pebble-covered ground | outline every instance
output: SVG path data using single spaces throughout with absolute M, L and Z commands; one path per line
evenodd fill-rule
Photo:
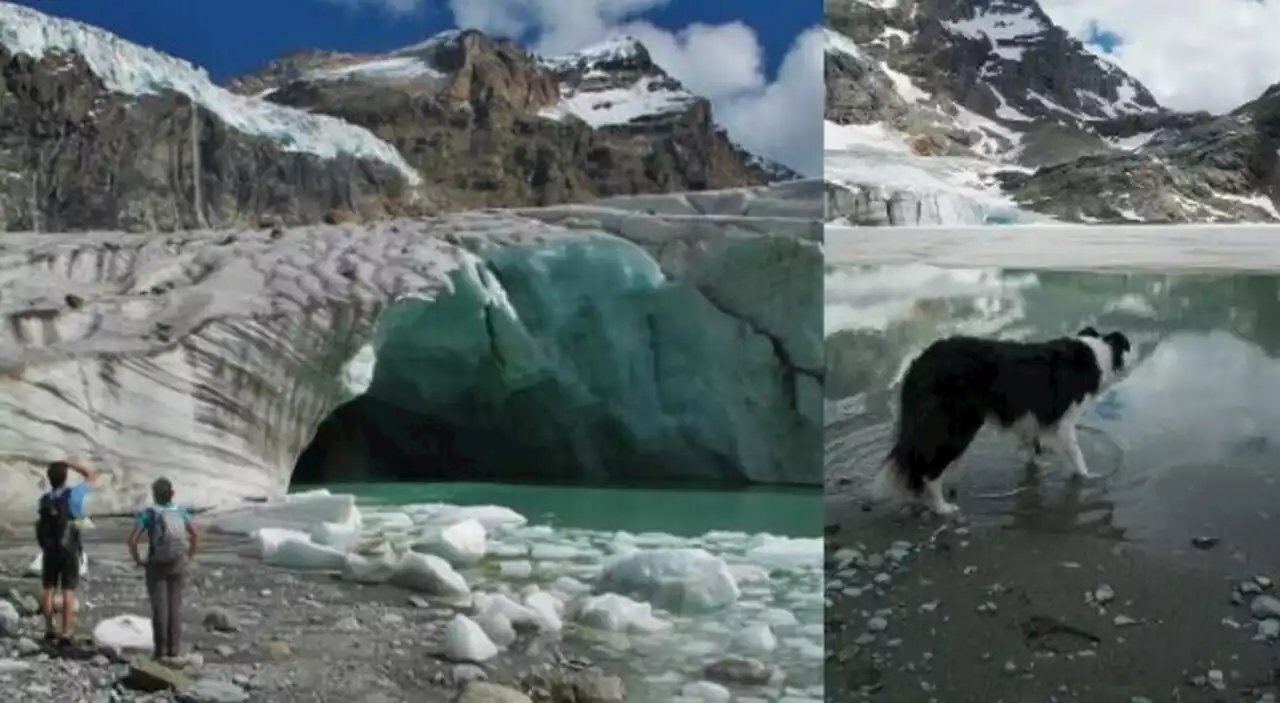
M 1250 566 L 1254 560 L 1217 536 L 1189 534 L 1185 551 L 1157 555 L 1139 545 L 1068 532 L 1030 532 L 941 521 L 935 517 L 865 512 L 849 500 L 832 500 L 827 506 L 826 597 L 826 700 L 835 703 L 881 701 L 896 703 L 1153 703 L 1191 701 L 1274 703 L 1280 690 L 1280 664 L 1274 644 L 1280 636 L 1280 596 L 1270 575 Z
M 482 560 L 454 573 L 442 559 L 432 563 L 428 589 L 405 589 L 406 583 L 352 580 L 347 570 L 298 571 L 269 563 L 307 561 L 325 553 L 321 547 L 263 547 L 276 538 L 244 538 L 206 530 L 206 543 L 189 576 L 184 624 L 190 663 L 178 673 L 108 644 L 130 638 L 103 635 L 99 628 L 126 615 L 148 616 L 142 573 L 128 561 L 123 543 L 128 527 L 119 520 L 103 520 L 88 535 L 89 572 L 82 585 L 77 646 L 70 651 L 49 651 L 39 644 L 44 625 L 37 611 L 38 580 L 29 571 L 36 550 L 21 530 L 9 529 L 0 548 L 0 701 L 227 701 L 369 703 L 456 701 L 465 703 L 815 703 L 823 699 L 820 542 L 713 532 L 696 539 L 657 534 L 635 535 L 521 525 L 494 530 L 484 545 L 457 538 L 453 548 L 484 549 Z M 679 589 L 654 592 L 652 597 L 709 598 L 711 610 L 673 611 L 650 607 L 615 594 L 593 595 L 609 556 L 653 556 L 653 568 L 665 563 L 676 554 L 694 554 L 702 572 Z M 421 515 L 373 512 L 366 516 L 372 534 L 401 540 L 387 524 L 403 524 L 411 535 Z M 557 615 L 551 593 L 579 592 L 569 603 L 597 603 Z M 146 633 L 132 645 L 149 651 Z
M 270 568 L 240 556 L 238 542 L 215 537 L 215 547 L 192 569 L 184 627 L 193 662 L 184 672 L 197 688 L 180 700 L 205 701 L 386 703 L 463 700 L 472 703 L 521 701 L 517 689 L 538 701 L 606 703 L 625 700 L 619 681 L 595 669 L 589 662 L 564 657 L 556 643 L 528 635 L 498 658 L 481 665 L 448 662 L 440 658 L 445 628 L 455 609 L 388 586 L 362 586 Z M 78 633 L 85 641 L 72 652 L 52 652 L 41 649 L 42 618 L 35 614 L 38 579 L 24 576 L 34 551 L 10 532 L 0 553 L 0 702 L 94 703 L 178 700 L 174 692 L 145 693 L 120 683 L 130 673 L 129 658 L 98 651 L 88 640 L 95 623 L 120 614 L 148 615 L 141 573 L 128 562 L 119 532 L 100 528 L 89 548 L 94 556 L 82 588 Z M 472 686 L 464 692 L 467 682 L 484 679 L 507 688 Z

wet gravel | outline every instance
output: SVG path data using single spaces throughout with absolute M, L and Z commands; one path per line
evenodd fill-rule
M 1229 540 L 1207 540 L 1188 534 L 1186 552 L 1159 554 L 1138 544 L 1073 532 L 1033 532 L 963 524 L 908 513 L 868 513 L 850 500 L 831 500 L 827 508 L 826 595 L 826 696 L 831 702 L 955 703 L 1220 701 L 1273 703 L 1280 692 L 1280 662 L 1274 645 L 1280 636 L 1280 599 L 1271 574 L 1252 564 L 1270 562 L 1232 548 Z
M 136 689 L 148 672 L 131 672 L 130 655 L 101 650 L 89 638 L 95 623 L 120 614 L 148 614 L 141 573 L 128 562 L 123 545 L 123 528 L 105 525 L 94 531 L 87 548 L 91 558 L 88 577 L 82 582 L 76 647 L 54 651 L 39 643 L 44 621 L 35 611 L 39 580 L 22 575 L 36 552 L 16 529 L 0 533 L 4 545 L 0 552 L 0 702 L 205 701 L 387 703 L 434 701 L 521 701 L 519 692 L 542 702 L 608 703 L 625 699 L 620 683 L 583 660 L 564 657 L 556 641 L 528 631 L 507 652 L 481 665 L 446 661 L 442 656 L 445 626 L 459 609 L 386 586 L 363 586 L 266 567 L 246 557 L 245 542 L 216 536 L 192 570 L 188 581 L 184 647 L 194 660 L 180 672 L 195 688 L 183 696 L 173 691 L 144 692 Z M 473 685 L 485 680 L 493 686 Z

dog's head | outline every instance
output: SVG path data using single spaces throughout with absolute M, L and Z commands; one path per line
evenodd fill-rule
M 1112 380 L 1125 370 L 1127 358 L 1132 349 L 1130 342 L 1123 333 L 1116 331 L 1101 334 L 1094 328 L 1090 326 L 1079 331 L 1077 337 L 1098 340 L 1103 343 L 1100 347 L 1108 351 L 1109 363 L 1104 365 L 1103 371 L 1105 376 Z

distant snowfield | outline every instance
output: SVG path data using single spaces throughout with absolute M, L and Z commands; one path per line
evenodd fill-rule
M 106 31 L 77 21 L 53 17 L 22 6 L 0 1 L 0 43 L 13 53 L 40 58 L 47 54 L 71 52 L 79 54 L 110 90 L 136 96 L 156 94 L 167 89 L 182 94 L 218 116 L 234 130 L 271 139 L 283 151 L 311 154 L 323 158 L 346 156 L 383 162 L 399 171 L 410 185 L 419 185 L 422 181 L 420 174 L 404 160 L 397 150 L 365 129 L 335 118 L 277 105 L 254 97 L 237 95 L 214 84 L 205 71 L 187 62 L 124 40 Z
M 421 41 L 374 58 L 358 59 L 347 64 L 309 71 L 304 74 L 304 79 L 316 81 L 336 81 L 349 78 L 390 83 L 402 83 L 445 78 L 446 74 L 434 66 L 431 61 L 433 54 L 447 43 L 457 40 L 461 34 L 461 30 L 446 30 Z
M 562 119 L 569 114 L 582 120 L 594 128 L 628 124 L 645 117 L 681 112 L 689 107 L 697 98 L 690 93 L 662 88 L 654 79 L 646 77 L 625 88 L 611 88 L 595 91 L 566 89 L 560 103 L 539 113 L 550 119 Z
M 1040 34 L 1049 29 L 1032 16 L 1031 9 L 1025 8 L 1014 14 L 1001 14 L 994 12 L 976 15 L 974 18 L 963 21 L 944 23 L 948 29 L 971 38 L 986 38 L 990 40 L 993 53 L 1005 59 L 1018 62 L 1022 57 L 1023 49 L 1015 44 L 1016 40 Z
M 339 80 L 351 77 L 375 80 L 384 80 L 395 82 L 416 80 L 425 78 L 432 79 L 445 77 L 443 73 L 435 69 L 422 59 L 415 57 L 399 56 L 360 62 L 349 65 L 309 72 L 305 77 L 311 80 Z
M 956 226 L 1054 223 L 1054 218 L 1021 208 L 1002 188 L 997 174 L 1010 172 L 1031 173 L 1035 171 L 1018 163 L 1025 146 L 1023 128 L 1037 120 L 1017 107 L 993 85 L 994 75 L 983 73 L 977 85 L 988 90 L 997 103 L 991 118 L 958 105 L 946 95 L 933 95 L 916 84 L 911 77 L 896 70 L 841 33 L 826 28 L 824 36 L 827 55 L 852 55 L 865 70 L 885 77 L 901 99 L 912 107 L 905 132 L 895 123 L 845 124 L 824 123 L 824 175 L 829 181 L 859 191 L 863 200 L 856 217 L 897 226 Z M 1025 8 L 996 3 L 969 20 L 945 23 L 951 34 L 991 42 L 993 49 L 982 69 L 1003 69 L 1023 59 L 1024 46 L 1037 41 L 1050 26 Z M 1067 108 L 1047 96 L 1032 92 L 1027 97 L 1049 112 L 1085 126 L 1101 118 L 1149 112 L 1154 109 L 1136 104 L 1138 85 L 1123 75 L 1114 101 L 1093 92 L 1076 90 L 1080 109 Z M 940 132 L 963 132 L 971 137 L 962 149 L 967 156 L 940 156 L 928 137 L 931 128 Z M 1135 151 L 1159 137 L 1159 131 L 1107 141 L 1118 150 Z M 888 27 L 868 44 L 911 39 L 904 31 Z M 1230 214 L 1206 205 L 1192 204 L 1226 220 Z M 1267 209 L 1269 202 L 1251 198 L 1246 204 Z M 1103 61 L 1102 69 L 1113 74 L 1120 70 Z M 832 224 L 852 224 L 846 218 Z M 1141 222 L 1136 212 L 1129 219 Z
M 826 51 L 834 51 L 846 54 L 857 58 L 861 58 L 862 54 L 861 50 L 855 42 L 851 39 L 840 33 L 824 27 L 824 46 Z
M 1014 269 L 1185 272 L 1280 272 L 1280 225 L 1109 225 L 1041 225 L 965 227 L 902 227 L 887 231 L 881 228 L 825 227 L 824 254 L 827 266 L 922 264 L 953 268 L 994 267 Z
M 571 115 L 580 119 L 595 128 L 628 124 L 642 118 L 682 112 L 699 98 L 688 91 L 665 87 L 660 80 L 650 76 L 641 76 L 628 86 L 594 89 L 593 83 L 611 81 L 616 78 L 598 66 L 634 59 L 642 50 L 636 39 L 626 36 L 608 39 L 563 56 L 542 58 L 543 64 L 557 71 L 576 69 L 584 72 L 578 87 L 562 85 L 562 100 L 558 104 L 540 112 L 541 117 L 559 120 Z
M 830 121 L 824 121 L 823 127 L 824 141 L 824 150 L 829 154 L 858 149 L 865 149 L 906 154 L 911 152 L 900 135 L 882 123 L 840 125 Z
M 925 219 L 942 224 L 981 224 L 992 220 L 1020 222 L 1048 221 L 1046 217 L 1020 209 L 1013 199 L 1003 193 L 993 173 L 1020 167 L 967 157 L 921 156 L 912 152 L 901 136 L 883 124 L 841 125 L 825 122 L 824 127 L 824 173 L 826 180 L 836 184 L 875 191 L 886 201 L 905 198 L 930 204 L 926 209 L 934 214 Z

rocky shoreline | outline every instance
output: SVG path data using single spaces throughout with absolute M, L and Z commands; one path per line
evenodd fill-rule
M 621 682 L 580 659 L 563 657 L 556 644 L 527 631 L 505 652 L 481 665 L 450 661 L 442 655 L 447 626 L 457 610 L 389 586 L 349 584 L 321 575 L 297 574 L 251 562 L 238 553 L 246 546 L 241 540 L 217 536 L 192 571 L 188 591 L 184 647 L 194 653 L 192 664 L 177 675 L 129 664 L 137 655 L 94 644 L 89 633 L 105 619 L 130 614 L 145 616 L 148 608 L 140 573 L 129 564 L 122 545 L 122 530 L 98 529 L 87 548 L 92 560 L 82 589 L 78 633 L 83 637 L 72 652 L 52 653 L 38 645 L 44 624 L 36 613 L 39 580 L 23 575 L 31 561 L 32 544 L 4 550 L 0 565 L 0 700 L 11 701 L 237 701 L 287 703 L 294 701 L 360 701 L 370 703 L 406 701 L 534 701 L 600 703 L 626 700 Z M 173 690 L 150 692 L 135 690 L 167 683 L 190 688 L 184 696 Z M 483 680 L 491 686 L 468 685 Z M 18 617 L 6 619 L 7 609 Z
M 828 504 L 826 568 L 826 699 L 835 703 L 868 701 L 974 703 L 1025 701 L 1150 703 L 1154 701 L 1235 701 L 1274 703 L 1280 693 L 1280 675 L 1275 667 L 1275 643 L 1280 633 L 1280 601 L 1272 596 L 1273 576 L 1259 571 L 1248 555 L 1212 538 L 1190 538 L 1185 552 L 1158 555 L 1138 543 L 1067 532 L 1035 532 L 941 522 L 934 518 L 869 513 L 844 498 Z
M 0 554 L 0 701 L 255 703 L 328 702 L 583 703 L 816 703 L 822 699 L 820 541 L 720 532 L 689 539 L 656 533 L 595 532 L 526 524 L 525 517 L 499 506 L 422 505 L 360 511 L 352 496 L 315 492 L 199 516 L 208 539 L 188 577 L 183 665 L 162 666 L 150 660 L 150 623 L 142 576 L 126 555 L 127 520 L 103 517 L 87 534 L 88 570 L 82 581 L 76 646 L 47 652 L 39 642 L 44 627 L 37 610 L 36 547 L 22 529 L 8 529 Z

